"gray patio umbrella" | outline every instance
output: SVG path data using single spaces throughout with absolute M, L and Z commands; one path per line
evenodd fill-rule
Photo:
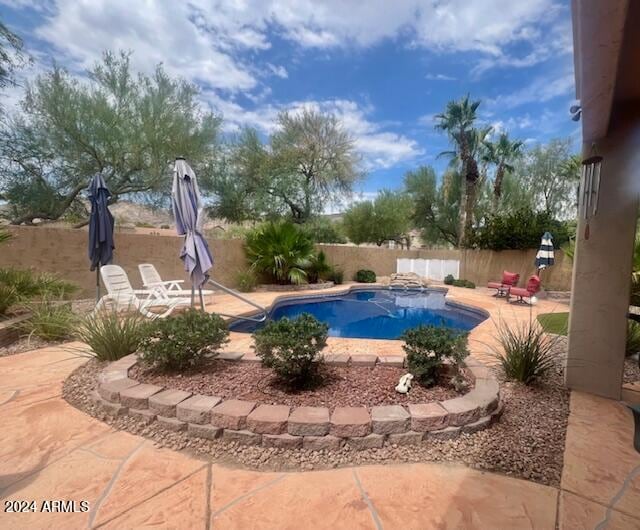
M 201 306 L 204 310 L 204 303 L 202 297 L 202 287 L 209 278 L 208 271 L 213 267 L 213 259 L 206 241 L 203 236 L 204 209 L 195 173 L 183 158 L 176 158 L 174 169 L 172 192 L 172 202 L 177 231 L 178 235 L 184 236 L 184 243 L 179 257 L 184 261 L 185 270 L 189 273 L 192 285 L 192 307 L 194 302 L 194 292 L 195 288 L 199 289 Z
M 542 237 L 541 244 L 535 258 L 535 264 L 538 271 L 551 266 L 554 265 L 554 249 L 552 240 L 553 236 L 549 232 L 545 232 Z
M 111 194 L 107 187 L 102 175 L 96 174 L 91 181 L 89 188 L 89 198 L 91 205 L 91 210 L 89 224 L 88 253 L 91 264 L 90 271 L 96 270 L 96 300 L 98 301 L 100 297 L 100 269 L 101 265 L 109 264 L 113 260 L 114 241 L 113 237 L 114 223 L 114 219 L 108 208 L 108 202 Z

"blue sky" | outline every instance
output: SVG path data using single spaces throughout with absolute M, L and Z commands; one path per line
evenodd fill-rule
M 232 133 L 245 125 L 256 127 L 266 136 L 273 128 L 278 111 L 309 106 L 336 113 L 356 139 L 368 176 L 357 188 L 366 197 L 380 189 L 400 187 L 405 171 L 427 163 L 441 170 L 446 163 L 436 155 L 447 148 L 447 139 L 433 128 L 433 115 L 441 111 L 449 100 L 468 93 L 481 100 L 480 120 L 531 144 L 569 135 L 578 141 L 578 125 L 569 119 L 568 109 L 574 98 L 570 12 L 568 2 L 551 0 L 516 2 L 509 0 L 369 0 L 192 0 L 188 2 L 112 0 L 0 0 L 2 19 L 24 39 L 36 62 L 24 75 L 28 78 L 48 67 L 53 59 L 80 75 L 97 60 L 104 49 L 131 49 L 135 68 L 148 72 L 160 61 L 173 74 L 182 75 L 200 86 L 202 105 L 223 114 L 225 131 Z M 7 94 L 11 104 L 18 100 L 18 90 Z

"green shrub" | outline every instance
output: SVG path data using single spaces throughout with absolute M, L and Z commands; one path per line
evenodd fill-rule
M 15 288 L 11 286 L 0 283 L 0 316 L 6 314 L 9 309 L 19 301 L 19 297 L 17 292 Z
M 628 356 L 633 355 L 640 352 L 640 324 L 632 320 L 628 320 L 628 328 L 626 340 L 626 355 Z
M 78 338 L 90 347 L 95 357 L 101 361 L 114 361 L 137 351 L 144 332 L 146 322 L 138 311 L 121 313 L 114 311 L 91 313 L 83 318 L 77 330 Z
M 253 270 L 268 277 L 272 281 L 279 284 L 297 284 L 306 283 L 307 279 L 306 269 L 314 255 L 315 251 L 312 241 L 297 227 L 289 222 L 270 222 L 249 233 L 246 238 L 245 249 L 249 263 Z
M 301 226 L 302 229 L 314 243 L 336 244 L 343 244 L 348 242 L 343 232 L 343 227 L 341 222 L 337 221 L 332 221 L 324 217 L 317 217 L 308 221 Z
M 322 359 L 319 354 L 326 345 L 328 333 L 328 325 L 319 321 L 311 315 L 304 313 L 294 320 L 285 318 L 267 323 L 264 327 L 254 333 L 255 351 L 262 361 L 264 365 L 274 370 L 278 377 L 289 386 L 296 388 L 306 387 L 314 383 L 317 379 Z
M 452 285 L 454 286 L 468 288 L 475 289 L 475 286 L 476 287 L 474 283 L 468 280 L 460 279 L 455 279 L 457 280 L 453 280 Z
M 163 224 L 159 227 L 162 229 L 169 229 L 171 228 L 170 225 L 166 224 Z
M 137 222 L 135 222 L 135 227 L 144 228 L 153 228 L 155 227 L 152 223 L 139 221 Z
M 495 356 L 498 360 L 507 379 L 518 381 L 528 385 L 534 383 L 555 367 L 556 357 L 554 350 L 558 338 L 549 337 L 540 325 L 534 322 L 515 325 L 511 327 L 503 322 L 498 327 L 498 339 L 503 351 L 496 350 Z
M 407 364 L 409 372 L 414 375 L 417 381 L 426 386 L 434 385 L 437 381 L 438 373 L 446 359 L 456 364 L 461 363 L 468 354 L 467 343 L 467 334 L 443 327 L 430 325 L 422 325 L 405 331 L 401 338 L 406 343 L 402 346 L 407 355 Z
M 214 357 L 222 345 L 228 341 L 228 331 L 225 323 L 220 316 L 191 309 L 174 317 L 155 320 L 147 324 L 145 332 L 139 346 L 141 362 L 151 367 L 160 369 L 178 371 L 199 365 L 206 357 Z
M 38 274 L 33 271 L 26 269 L 4 268 L 0 270 L 0 283 L 14 288 L 17 292 L 18 296 L 21 301 L 28 300 L 40 296 L 46 296 L 58 298 L 66 298 L 78 289 L 76 285 L 60 279 L 55 275 L 48 273 L 44 273 Z
M 355 277 L 355 281 L 362 283 L 376 283 L 376 275 L 374 271 L 365 269 L 357 270 Z
M 444 284 L 449 285 L 453 285 L 455 280 L 453 275 L 449 274 L 444 278 Z
M 13 237 L 12 234 L 2 227 L 0 227 L 0 244 L 7 242 Z
M 242 292 L 253 292 L 256 287 L 258 282 L 256 277 L 252 270 L 246 270 L 244 271 L 240 271 L 236 276 L 236 283 L 238 286 L 238 290 Z
M 30 302 L 26 307 L 32 316 L 22 324 L 22 328 L 29 336 L 34 335 L 46 341 L 60 341 L 69 338 L 74 334 L 78 320 L 76 315 L 72 311 L 70 303 L 54 299 L 48 296 L 45 296 L 38 300 Z
M 343 282 L 344 278 L 344 272 L 340 269 L 333 268 L 327 275 L 327 280 L 331 281 L 335 284 L 340 286 Z
M 569 241 L 570 227 L 568 223 L 554 219 L 549 212 L 535 212 L 530 208 L 526 207 L 507 213 L 489 216 L 483 226 L 475 230 L 470 239 L 472 245 L 478 248 L 495 250 L 516 249 L 530 249 L 539 247 L 542 234 L 547 231 L 552 232 L 554 247 L 559 248 Z
M 325 278 L 332 271 L 331 267 L 327 261 L 325 253 L 320 251 L 310 259 L 309 265 L 306 269 L 307 276 L 309 283 L 318 283 L 318 281 Z

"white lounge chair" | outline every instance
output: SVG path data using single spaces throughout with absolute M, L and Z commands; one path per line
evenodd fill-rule
M 163 281 L 157 270 L 153 264 L 146 263 L 144 264 L 139 264 L 138 267 L 143 284 L 147 288 L 155 288 L 161 290 L 167 297 L 191 297 L 191 289 L 183 289 L 181 285 L 185 280 L 173 280 Z M 202 290 L 202 296 L 209 296 L 213 294 L 213 291 L 209 290 Z
M 106 265 L 100 268 L 101 277 L 108 293 L 99 300 L 94 311 L 98 311 L 108 304 L 112 304 L 116 310 L 128 309 L 132 308 L 139 311 L 145 316 L 152 319 L 167 317 L 177 306 L 190 306 L 190 298 L 168 297 L 161 289 L 155 288 L 136 290 L 132 288 L 126 273 L 119 265 Z M 152 308 L 165 310 L 162 312 L 154 312 Z

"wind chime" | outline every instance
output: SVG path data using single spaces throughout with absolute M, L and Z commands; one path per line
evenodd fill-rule
M 585 240 L 589 239 L 590 232 L 589 219 L 597 214 L 599 198 L 599 193 L 601 178 L 601 168 L 603 157 L 593 154 L 582 162 L 580 189 L 580 207 L 579 211 L 582 218 L 586 221 L 584 235 Z M 595 152 L 595 145 L 592 149 L 592 153 Z

